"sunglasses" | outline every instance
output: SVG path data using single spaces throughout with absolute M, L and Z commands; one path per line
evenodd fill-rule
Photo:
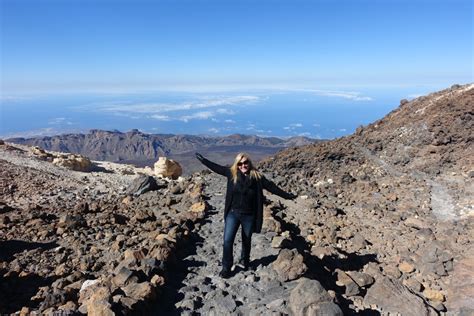
M 249 163 L 249 161 L 248 160 L 241 162 L 237 163 L 237 166 L 248 165 Z

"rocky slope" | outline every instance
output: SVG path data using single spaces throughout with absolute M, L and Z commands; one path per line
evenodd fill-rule
M 374 255 L 378 263 L 365 265 L 363 270 L 382 280 L 375 288 L 390 288 L 389 284 L 397 284 L 397 288 L 408 291 L 421 298 L 439 312 L 461 313 L 463 308 L 472 311 L 473 272 L 467 277 L 463 271 L 473 266 L 472 238 L 474 231 L 473 219 L 474 171 L 473 156 L 474 84 L 463 86 L 457 86 L 410 101 L 402 100 L 400 107 L 382 119 L 359 129 L 354 135 L 329 142 L 284 151 L 259 165 L 262 169 L 275 177 L 281 185 L 298 190 L 300 194 L 308 195 L 312 205 L 306 212 L 288 212 L 286 220 L 295 224 L 312 247 L 311 252 L 319 257 L 344 254 L 359 257 Z M 378 305 L 380 311 L 385 310 L 370 289 L 347 299 Z M 398 308 L 386 301 L 383 305 L 395 312 Z M 458 283 L 461 276 L 466 277 L 465 281 Z
M 72 171 L 40 158 L 37 149 L 0 142 L 0 313 L 58 313 L 177 315 L 344 315 L 437 315 L 468 315 L 473 313 L 474 266 L 472 209 L 473 185 L 472 145 L 473 85 L 459 86 L 408 102 L 402 101 L 401 107 L 375 123 L 359 129 L 356 134 L 329 142 L 286 150 L 259 165 L 265 174 L 287 190 L 299 193 L 299 199 L 288 201 L 267 194 L 262 234 L 254 234 L 250 272 L 237 265 L 230 280 L 219 278 L 223 226 L 224 178 L 204 171 L 176 180 L 157 179 L 156 190 L 135 196 L 131 194 L 142 169 L 127 165 L 94 161 L 95 168 L 87 172 Z M 237 243 L 235 254 L 241 249 Z
M 151 303 L 165 283 L 166 268 L 175 258 L 176 250 L 191 235 L 196 223 L 203 217 L 207 207 L 202 194 L 202 184 L 195 178 L 182 178 L 178 181 L 158 180 L 158 190 L 134 197 L 127 194 L 127 188 L 132 186 L 137 176 L 134 167 L 103 162 L 96 163 L 96 171 L 86 172 L 72 171 L 40 159 L 35 154 L 36 148 L 22 147 L 18 145 L 4 144 L 0 146 L 0 300 L 0 314 L 13 313 L 21 310 L 24 315 L 34 311 L 46 314 L 61 311 L 66 313 L 77 312 L 106 315 L 115 312 L 120 314 L 137 313 L 148 313 Z

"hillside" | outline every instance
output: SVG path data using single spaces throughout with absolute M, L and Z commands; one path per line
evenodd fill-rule
M 399 108 L 380 120 L 359 129 L 353 135 L 331 141 L 284 150 L 260 163 L 258 169 L 288 191 L 298 193 L 299 197 L 291 202 L 266 193 L 262 233 L 252 238 L 251 269 L 245 272 L 236 264 L 230 279 L 219 278 L 222 242 L 225 178 L 205 170 L 176 180 L 157 178 L 154 189 L 144 193 L 136 188 L 143 188 L 142 169 L 129 165 L 95 161 L 95 168 L 85 172 L 69 170 L 42 159 L 36 148 L 0 141 L 0 313 L 58 313 L 116 315 L 230 315 L 241 314 L 310 315 L 319 313 L 326 315 L 469 315 L 473 313 L 474 263 L 473 179 L 474 169 L 472 158 L 474 85 L 457 86 L 410 101 L 402 101 Z M 233 144 L 248 138 L 236 134 L 223 142 Z M 239 233 L 234 253 L 240 250 Z
M 402 100 L 400 106 L 385 117 L 365 127 L 360 127 L 355 134 L 329 142 L 286 150 L 262 162 L 259 167 L 275 177 L 281 185 L 297 189 L 300 193 L 309 195 L 314 202 L 309 214 L 289 213 L 287 219 L 299 227 L 313 247 L 314 254 L 345 252 L 361 255 L 376 254 L 381 264 L 381 275 L 406 285 L 421 297 L 425 297 L 432 306 L 441 311 L 446 307 L 454 309 L 471 304 L 473 276 L 471 272 L 468 277 L 461 272 L 474 264 L 474 255 L 472 251 L 474 190 L 473 136 L 474 126 L 474 84 L 457 86 L 410 101 Z M 443 299 L 429 298 L 433 291 L 438 291 Z M 456 284 L 460 278 L 467 278 L 465 282 Z

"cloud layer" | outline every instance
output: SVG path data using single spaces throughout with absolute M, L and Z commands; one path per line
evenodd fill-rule
M 252 104 L 256 103 L 260 101 L 260 97 L 244 95 L 244 96 L 208 97 L 200 97 L 195 100 L 172 103 L 152 102 L 148 103 L 120 102 L 106 102 L 89 104 L 81 108 L 88 109 L 92 108 L 96 111 L 135 118 L 139 115 L 144 117 L 162 121 L 167 121 L 178 120 L 184 122 L 188 122 L 191 120 L 201 120 L 210 119 L 220 115 L 233 115 L 237 112 L 228 108 L 232 106 Z

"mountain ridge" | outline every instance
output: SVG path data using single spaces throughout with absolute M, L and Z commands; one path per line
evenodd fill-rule
M 5 141 L 24 145 L 37 146 L 52 151 L 67 152 L 84 155 L 94 160 L 118 161 L 146 161 L 155 160 L 160 156 L 170 156 L 213 147 L 221 147 L 240 146 L 244 147 L 250 146 L 279 149 L 289 147 L 305 145 L 319 141 L 301 136 L 292 137 L 285 139 L 274 137 L 263 137 L 252 135 L 236 134 L 219 137 L 179 134 L 147 134 L 135 129 L 126 132 L 92 129 L 86 134 L 66 134 L 53 136 L 24 138 L 10 138 Z

